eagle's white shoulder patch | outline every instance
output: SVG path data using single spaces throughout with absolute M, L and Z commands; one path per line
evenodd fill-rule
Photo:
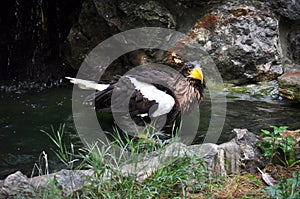
M 175 101 L 173 97 L 162 91 L 158 89 L 154 86 L 152 84 L 146 83 L 139 81 L 132 77 L 129 77 L 128 75 L 128 77 L 137 90 L 139 90 L 143 96 L 149 100 L 155 100 L 158 104 L 158 108 L 153 112 L 151 116 L 154 117 L 156 117 L 169 113 L 172 109 L 175 103 Z
M 84 89 L 88 89 L 92 90 L 94 89 L 100 91 L 104 90 L 109 87 L 109 84 L 99 84 L 93 81 L 86 80 L 74 78 L 69 77 L 65 77 L 65 78 L 70 80 L 70 82 L 76 85 L 78 85 L 79 88 Z

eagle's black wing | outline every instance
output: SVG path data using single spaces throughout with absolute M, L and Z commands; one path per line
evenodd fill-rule
M 161 85 L 157 84 L 146 83 L 141 81 L 142 77 L 138 76 L 125 76 L 121 77 L 117 75 L 106 89 L 101 91 L 97 91 L 87 97 L 84 101 L 84 105 L 89 106 L 95 107 L 96 111 L 101 112 L 113 112 L 114 114 L 127 115 L 129 114 L 130 116 L 137 124 L 148 123 L 150 122 L 150 117 L 153 116 L 155 117 L 167 114 L 172 110 L 175 103 L 175 99 L 170 95 L 171 91 L 167 88 Z M 169 98 L 170 102 L 167 101 Z

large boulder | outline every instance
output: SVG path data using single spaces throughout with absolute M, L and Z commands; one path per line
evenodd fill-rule
M 183 42 L 190 46 L 194 43 L 201 44 L 212 57 L 224 79 L 229 82 L 236 84 L 240 84 L 274 79 L 282 73 L 281 62 L 281 52 L 278 33 L 279 32 L 278 19 L 275 14 L 269 3 L 264 1 L 241 1 L 228 1 L 214 0 L 196 1 L 184 0 L 178 1 L 168 0 L 163 2 L 159 0 L 148 1 L 144 0 L 138 2 L 131 0 L 112 1 L 88 0 L 83 2 L 82 10 L 78 21 L 73 27 L 68 37 L 67 58 L 74 68 L 78 68 L 88 52 L 103 40 L 116 33 L 134 28 L 150 26 L 156 26 L 180 30 L 185 32 L 189 29 L 188 38 L 183 38 Z M 122 60 L 113 66 L 114 73 L 124 73 L 124 65 L 134 65 L 130 60 L 133 55 L 129 55 L 127 60 Z M 290 41 L 289 43 L 294 45 L 293 49 L 297 49 L 298 42 L 295 43 L 294 33 L 283 37 Z M 298 54 L 294 53 L 294 58 Z
M 281 74 L 282 72 L 278 47 L 278 20 L 269 8 L 263 2 L 255 1 L 227 1 L 217 6 L 208 14 L 199 20 L 189 34 L 189 38 L 183 41 L 187 43 L 200 43 L 212 57 L 224 79 L 232 83 L 239 84 L 273 79 Z
M 215 0 L 164 0 L 139 1 L 129 0 L 91 0 L 77 1 L 64 0 L 56 4 L 49 1 L 38 2 L 31 0 L 19 4 L 9 3 L 4 11 L 4 17 L 0 17 L 4 29 L 0 34 L 1 42 L 0 71 L 1 77 L 9 79 L 22 77 L 26 79 L 30 77 L 47 80 L 62 76 L 70 71 L 66 67 L 70 64 L 77 70 L 86 56 L 98 43 L 119 32 L 139 27 L 152 26 L 170 28 L 185 32 L 194 27 L 190 32 L 190 42 L 198 42 L 203 45 L 215 60 L 224 79 L 237 84 L 272 79 L 281 73 L 280 57 L 284 57 L 283 64 L 287 71 L 299 71 L 300 61 L 299 35 L 300 25 L 300 2 L 293 0 L 276 0 L 272 1 L 244 0 L 231 1 Z M 128 62 L 122 60 L 115 68 L 119 71 L 118 67 L 123 66 Z M 281 39 L 278 43 L 278 31 Z M 64 50 L 61 45 L 64 41 Z
M 67 60 L 74 68 L 79 68 L 86 56 L 95 46 L 106 38 L 119 31 L 109 26 L 106 22 L 103 17 L 100 16 L 94 4 L 93 0 L 87 0 L 82 2 L 82 8 L 78 20 L 73 25 L 68 36 L 64 46 L 64 53 Z
M 300 1 L 290 0 L 274 0 L 265 2 L 269 4 L 271 9 L 278 15 L 279 21 L 279 34 L 281 51 L 282 63 L 284 72 L 293 72 L 300 71 L 300 13 Z
M 194 43 L 201 44 L 212 57 L 225 81 L 236 84 L 242 84 L 274 79 L 282 73 L 282 67 L 287 72 L 300 70 L 299 44 L 300 39 L 299 2 L 290 0 L 289 1 L 277 0 L 271 2 L 267 1 L 248 0 L 244 1 L 240 0 L 236 1 L 206 0 L 202 1 L 190 0 L 182 0 L 178 1 L 170 0 L 163 1 L 157 0 L 146 1 L 120 0 L 84 0 L 78 21 L 74 23 L 66 42 L 65 54 L 68 61 L 75 68 L 79 68 L 86 55 L 98 44 L 114 34 L 134 28 L 151 26 L 155 26 L 174 29 L 184 32 L 188 32 L 188 37 L 182 40 L 189 46 Z M 113 73 L 123 73 L 128 70 L 127 65 L 133 66 L 141 64 L 141 62 L 134 63 L 134 54 L 130 54 L 125 58 L 116 61 L 112 67 Z
M 293 72 L 300 71 L 300 20 L 291 20 L 287 18 L 283 17 L 280 17 L 279 26 L 279 31 L 280 41 L 281 51 L 282 63 L 284 71 L 285 72 Z
M 176 24 L 175 20 L 172 15 L 166 7 L 159 1 L 144 1 L 124 0 L 120 1 L 102 0 L 94 0 L 95 5 L 99 14 L 107 21 L 109 25 L 114 26 L 118 28 L 118 30 L 122 31 L 134 28 L 149 26 L 157 26 L 171 28 L 175 28 Z
M 176 24 L 174 17 L 166 7 L 159 1 L 142 1 L 124 0 L 120 1 L 112 0 L 85 0 L 82 5 L 82 9 L 78 21 L 72 27 L 67 39 L 65 47 L 65 54 L 68 61 L 75 68 L 79 68 L 87 54 L 96 46 L 109 37 L 119 32 L 135 28 L 151 26 L 156 26 L 168 28 L 175 28 Z M 121 65 L 116 64 L 113 71 L 122 73 L 122 64 L 124 65 L 124 61 Z
M 300 72 L 292 72 L 290 73 L 286 73 L 281 76 L 278 78 L 279 86 L 279 94 L 283 97 L 291 100 L 295 100 L 300 101 Z
M 272 0 L 270 2 L 274 9 L 281 15 L 289 19 L 294 20 L 300 20 L 300 1 L 296 0 Z

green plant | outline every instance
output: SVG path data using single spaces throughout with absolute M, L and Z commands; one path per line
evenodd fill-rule
M 65 197 L 63 192 L 60 186 L 59 187 L 54 179 L 51 180 L 50 179 L 47 185 L 47 187 L 44 187 L 45 190 L 42 195 L 41 195 L 43 199 L 53 199 L 51 198 L 60 199 L 67 199 L 67 197 Z M 73 198 L 75 198 L 74 196 Z
M 51 128 L 51 133 L 49 133 L 43 130 L 40 130 L 44 133 L 50 138 L 57 148 L 56 150 L 53 150 L 54 153 L 67 168 L 72 169 L 74 168 L 74 163 L 80 160 L 76 159 L 74 145 L 71 143 L 68 149 L 67 145 L 63 142 L 63 141 L 65 130 L 65 124 L 60 124 L 58 129 L 56 131 L 52 125 Z
M 115 126 L 114 131 L 115 132 L 111 134 L 111 141 L 112 145 L 118 146 L 125 150 L 129 151 L 134 154 L 138 154 L 147 152 L 151 152 L 159 149 L 165 146 L 168 142 L 172 142 L 174 138 L 170 136 L 167 140 L 163 140 L 158 137 L 161 136 L 161 135 L 167 137 L 165 133 L 161 132 L 157 132 L 156 128 L 150 125 L 146 125 L 143 130 L 139 130 L 142 132 L 139 132 L 137 128 L 134 136 L 130 136 L 127 132 L 120 132 Z M 175 133 L 174 126 L 172 132 L 174 131 Z
M 141 161 L 146 160 L 150 157 L 157 156 L 159 161 L 159 149 L 162 149 L 166 146 L 152 138 L 148 139 L 148 131 L 141 132 L 146 134 L 146 138 L 140 138 L 130 137 L 126 134 L 121 135 L 117 130 L 114 134 L 113 140 L 99 141 L 90 146 L 77 150 L 78 155 L 74 154 L 74 148 L 65 146 L 63 139 L 64 126 L 60 126 L 57 131 L 52 130 L 54 135 L 49 136 L 57 147 L 56 155 L 60 158 L 60 160 L 72 169 L 75 168 L 68 163 L 73 161 L 74 158 L 82 160 L 81 167 L 93 169 L 93 175 L 89 181 L 89 184 L 66 198 L 162 198 L 187 197 L 186 189 L 193 191 L 197 191 L 203 186 L 207 180 L 207 173 L 203 161 L 195 157 L 176 157 L 172 159 L 162 160 L 164 163 L 161 167 L 152 171 L 147 165 L 137 170 L 137 172 L 124 173 L 124 167 L 130 166 L 131 169 L 135 170 Z M 45 198 L 65 198 L 58 185 L 53 181 L 44 194 Z M 139 172 L 146 173 L 147 178 L 141 182 L 139 179 Z
M 267 187 L 265 190 L 265 192 L 273 198 L 280 199 L 296 199 L 300 198 L 300 171 L 293 173 L 292 178 L 289 178 L 281 181 L 277 184 L 273 186 Z
M 276 158 L 277 159 L 284 165 L 289 169 L 290 168 L 294 166 L 295 164 L 300 163 L 300 160 L 295 159 L 295 152 L 294 148 L 297 143 L 296 139 L 290 135 L 284 135 L 280 133 L 284 131 L 289 127 L 285 126 L 281 126 L 279 127 L 273 126 L 269 126 L 274 129 L 272 130 L 274 131 L 262 130 L 262 140 L 258 145 L 262 150 L 264 156 L 269 157 L 270 157 L 270 161 L 272 161 Z M 279 153 L 282 152 L 282 155 Z

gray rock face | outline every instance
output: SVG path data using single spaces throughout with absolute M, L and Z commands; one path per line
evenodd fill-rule
M 281 49 L 282 65 L 285 72 L 295 72 L 300 71 L 300 13 L 300 1 L 296 0 L 276 0 L 272 1 L 268 1 L 265 3 L 269 3 L 271 8 L 275 11 L 275 13 L 279 15 L 279 27 L 280 45 Z
M 80 189 L 84 186 L 87 186 L 90 182 L 91 177 L 93 174 L 93 170 L 76 170 L 78 171 L 61 170 L 61 171 L 49 175 L 39 176 L 31 178 L 27 178 L 25 175 L 18 171 L 10 175 L 5 179 L 3 183 L 2 188 L 0 188 L 0 199 L 5 199 L 11 197 L 16 197 L 20 196 L 23 198 L 43 198 L 43 193 L 48 186 L 50 186 L 50 181 L 52 181 L 62 189 L 64 196 L 68 196 L 75 191 Z
M 27 177 L 19 171 L 18 171 L 15 173 L 10 175 L 5 179 L 3 183 L 3 187 L 0 190 L 0 198 L 8 198 L 8 196 L 20 196 L 28 198 L 32 198 L 31 197 L 35 198 L 36 195 Z
M 287 34 L 287 43 L 288 41 L 289 47 L 288 45 L 289 54 L 291 57 L 291 58 L 296 64 L 300 64 L 300 20 L 297 24 L 296 28 L 295 29 L 295 25 L 293 30 Z
M 66 41 L 65 40 L 64 53 L 66 58 L 71 65 L 75 68 L 79 68 L 81 64 L 86 56 L 95 46 L 106 38 L 117 32 L 117 30 L 107 25 L 106 21 L 100 16 L 92 0 L 86 0 L 88 1 L 83 1 L 82 6 L 81 12 L 78 20 L 71 29 Z
M 74 68 L 79 68 L 85 57 L 93 48 L 109 37 L 119 32 L 135 28 L 151 26 L 156 26 L 168 28 L 175 28 L 176 24 L 172 14 L 158 1 L 142 1 L 124 0 L 120 1 L 112 0 L 85 0 L 83 3 L 81 12 L 77 23 L 72 28 L 68 37 L 65 48 L 66 59 L 69 61 Z M 114 70 L 118 71 L 122 70 L 117 64 Z
M 292 100 L 300 101 L 300 72 L 293 72 L 289 73 L 286 73 L 281 76 L 278 78 L 279 86 L 279 94 L 283 97 Z
M 139 1 L 129 0 L 93 0 L 77 1 L 64 0 L 57 4 L 40 4 L 32 0 L 25 3 L 20 3 L 18 12 L 14 12 L 15 2 L 10 3 L 3 19 L 3 33 L 0 34 L 2 46 L 0 62 L 4 67 L 0 68 L 3 78 L 10 79 L 16 75 L 25 78 L 32 76 L 46 80 L 62 76 L 64 72 L 56 65 L 65 64 L 78 69 L 86 56 L 94 47 L 107 38 L 119 32 L 139 27 L 152 26 L 175 29 L 185 33 L 195 25 L 190 34 L 194 41 L 204 45 L 216 62 L 225 80 L 238 84 L 259 81 L 267 79 L 272 79 L 281 73 L 280 60 L 280 45 L 282 49 L 283 65 L 288 71 L 299 71 L 300 61 L 299 23 L 300 19 L 300 0 L 294 0 L 200 0 L 143 0 Z M 125 65 L 123 60 L 113 68 L 122 72 L 121 67 Z M 278 42 L 278 29 L 282 29 L 280 33 L 280 42 Z M 40 18 L 41 10 L 45 11 L 45 16 Z M 277 18 L 282 22 L 279 28 Z M 16 21 L 15 17 L 21 19 Z M 66 59 L 69 64 L 65 63 Z
M 269 2 L 271 3 L 271 4 L 274 8 L 279 14 L 292 20 L 300 20 L 300 1 L 296 0 L 273 0 Z
M 281 17 L 279 23 L 279 31 L 281 51 L 282 63 L 284 71 L 285 72 L 293 72 L 300 71 L 300 20 L 297 21 L 288 19 L 289 18 Z
M 189 35 L 189 42 L 196 42 L 202 44 L 214 60 L 219 69 L 224 79 L 232 83 L 239 84 L 250 82 L 255 82 L 273 79 L 282 73 L 279 57 L 278 46 L 278 21 L 269 9 L 262 3 L 255 1 L 255 3 L 250 3 L 247 1 L 236 1 L 226 3 L 213 9 L 213 11 L 200 19 L 191 31 Z
M 99 14 L 107 21 L 109 25 L 114 26 L 118 28 L 118 30 L 122 31 L 134 28 L 149 26 L 157 26 L 171 28 L 173 28 L 177 25 L 171 13 L 158 1 L 141 1 L 125 0 L 121 1 L 101 0 L 94 0 L 95 5 Z
M 158 0 L 146 1 L 138 1 L 129 0 L 115 1 L 86 0 L 83 4 L 81 13 L 77 24 L 74 25 L 68 37 L 67 57 L 74 67 L 79 67 L 85 56 L 93 47 L 113 34 L 133 28 L 149 26 L 156 26 L 168 28 L 174 28 L 185 31 L 190 29 L 188 38 L 183 39 L 187 45 L 194 43 L 201 44 L 212 57 L 225 81 L 236 84 L 241 84 L 251 82 L 256 82 L 273 79 L 282 74 L 281 62 L 280 57 L 287 57 L 287 54 L 295 60 L 299 60 L 299 46 L 298 29 L 293 32 L 282 34 L 283 39 L 278 40 L 279 24 L 274 12 L 277 8 L 281 10 L 287 10 L 292 13 L 297 13 L 298 3 L 293 0 L 291 5 L 279 0 L 271 3 L 264 1 L 251 0 L 243 1 L 223 1 L 219 0 L 189 1 L 183 0 L 175 2 L 171 0 L 163 1 Z M 128 60 L 114 66 L 115 72 L 123 70 L 124 63 L 129 63 L 132 56 Z M 281 55 L 281 47 L 286 49 Z M 194 26 L 192 29 L 188 28 Z

